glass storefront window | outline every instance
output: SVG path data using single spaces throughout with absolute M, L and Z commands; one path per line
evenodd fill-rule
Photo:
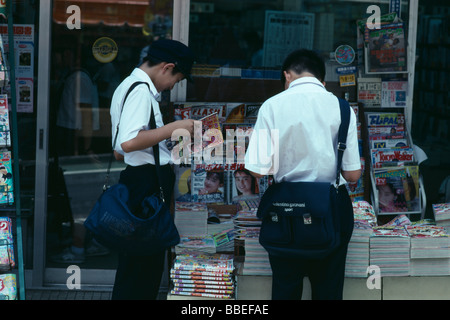
M 311 49 L 320 53 L 328 63 L 332 63 L 330 56 L 340 44 L 351 45 L 356 51 L 356 20 L 367 19 L 371 14 L 367 12 L 368 7 L 374 4 L 379 7 L 381 15 L 389 13 L 389 1 L 345 1 L 341 0 L 305 1 L 280 0 L 276 1 L 245 1 L 200 0 L 190 2 L 189 44 L 198 56 L 197 65 L 194 71 L 196 75 L 195 84 L 188 86 L 187 101 L 248 102 L 261 102 L 283 89 L 280 83 L 280 66 L 289 52 L 299 48 Z M 401 4 L 401 18 L 406 21 L 408 13 L 407 2 Z M 330 72 L 327 81 L 337 81 L 337 76 Z
M 116 260 L 114 253 L 95 257 L 90 256 L 94 244 L 86 234 L 83 223 L 101 192 L 111 152 L 111 126 L 109 110 L 111 98 L 116 88 L 140 63 L 141 55 L 146 46 L 158 38 L 172 38 L 173 0 L 166 0 L 104 1 L 106 0 L 78 1 L 53 0 L 51 52 L 51 71 L 49 164 L 49 176 L 47 226 L 47 267 L 63 267 L 73 263 L 79 263 L 79 259 L 65 261 L 61 253 L 67 253 L 67 247 L 81 253 L 84 248 L 83 268 L 99 268 L 106 269 L 115 268 Z M 115 183 L 124 164 L 113 161 L 110 183 Z

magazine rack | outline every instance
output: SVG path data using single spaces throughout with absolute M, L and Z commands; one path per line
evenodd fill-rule
M 4 66 L 3 70 L 7 73 L 10 85 L 10 125 L 10 135 L 12 148 L 11 153 L 11 160 L 16 158 L 16 161 L 12 161 L 11 165 L 12 173 L 14 202 L 9 201 L 0 207 L 0 216 L 10 216 L 15 212 L 13 217 L 15 220 L 15 231 L 13 244 L 7 244 L 13 246 L 14 256 L 18 258 L 8 272 L 16 276 L 16 287 L 15 291 L 17 292 L 16 298 L 20 300 L 25 300 L 25 281 L 23 256 L 22 223 L 22 213 L 20 192 L 19 161 L 20 158 L 18 153 L 19 147 L 18 141 L 17 108 L 17 101 L 15 65 L 15 57 L 14 46 L 10 45 L 7 60 L 8 64 Z M 8 39 L 9 45 L 14 43 L 13 10 L 12 2 L 8 2 L 7 15 Z M 0 89 L 1 93 L 6 90 L 3 85 Z M 6 273 L 0 269 L 0 275 Z M 10 297 L 4 296 L 0 298 L 6 299 Z M 3 48 L 1 54 L 3 55 Z
M 379 215 L 394 215 L 403 214 L 407 215 L 416 214 L 420 214 L 420 218 L 423 219 L 425 214 L 426 204 L 426 196 L 422 177 L 418 168 L 417 154 L 413 146 L 412 139 L 406 118 L 404 118 L 404 138 L 408 147 L 407 149 L 385 148 L 381 149 L 381 151 L 389 150 L 388 152 L 395 150 L 409 150 L 413 156 L 413 158 L 411 162 L 404 165 L 380 167 L 374 165 L 375 158 L 372 150 L 376 150 L 376 148 L 372 148 L 373 144 L 371 139 L 369 137 L 369 154 L 371 190 L 371 194 L 370 194 L 372 205 L 376 214 Z M 380 193 L 377 187 L 377 175 L 384 169 L 386 173 L 383 177 L 388 177 L 392 178 L 395 175 L 391 172 L 400 171 L 408 167 L 409 166 L 417 167 L 417 175 L 415 179 L 416 198 L 414 206 L 406 206 L 404 210 L 380 210 Z M 404 108 L 375 108 L 366 110 L 365 115 L 367 117 L 372 114 L 400 114 L 406 117 L 406 114 Z M 407 186 L 404 186 L 403 193 L 407 193 L 408 191 Z M 369 131 L 370 123 L 371 122 L 367 121 L 367 131 Z M 397 196 L 403 194 L 397 190 Z M 395 161 L 399 161 L 397 158 Z

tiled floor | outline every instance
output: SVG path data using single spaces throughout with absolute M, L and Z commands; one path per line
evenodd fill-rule
M 27 289 L 25 293 L 26 300 L 111 300 L 112 290 L 76 290 L 60 289 L 46 288 L 40 289 Z M 157 299 L 160 300 L 167 300 L 167 292 L 160 292 L 160 293 Z
M 25 291 L 26 300 L 111 300 L 111 291 L 85 290 L 77 290 L 49 289 L 43 288 L 45 289 L 29 289 Z

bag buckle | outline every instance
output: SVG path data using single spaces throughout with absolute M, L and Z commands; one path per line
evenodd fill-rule
M 270 212 L 270 214 L 272 222 L 277 222 L 279 221 L 278 216 L 276 213 L 272 212 Z
M 303 215 L 303 221 L 305 225 L 311 225 L 312 223 L 312 218 L 310 214 L 308 213 L 304 214 Z
M 165 201 L 163 189 L 164 188 L 160 187 L 160 199 L 161 199 L 164 204 L 165 202 Z
M 338 142 L 338 150 L 341 151 L 345 151 L 346 147 L 346 144 L 342 142 Z

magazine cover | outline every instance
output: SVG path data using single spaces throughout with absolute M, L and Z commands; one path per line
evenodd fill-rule
M 228 199 L 227 203 L 237 203 L 241 200 L 246 200 L 259 199 L 259 179 L 257 179 L 253 176 L 250 173 L 245 167 L 245 163 L 233 163 L 233 164 L 226 166 L 226 175 L 228 179 L 229 186 Z
M 175 165 L 174 168 L 175 178 L 174 193 L 174 197 L 175 201 L 184 202 L 191 202 L 191 166 L 181 165 Z
M 225 155 L 227 159 L 233 159 L 234 162 L 243 163 L 245 159 L 245 153 L 247 149 L 250 138 L 253 132 L 254 123 L 224 123 L 223 126 L 223 134 L 226 140 L 225 151 Z
M 193 163 L 192 166 L 191 179 L 192 201 L 196 202 L 215 203 L 225 203 L 226 199 L 225 190 L 226 190 L 225 179 L 225 172 L 224 165 L 220 164 L 199 164 Z
M 14 202 L 13 177 L 12 173 L 11 152 L 9 151 L 0 152 L 0 204 L 11 204 Z
M 366 107 L 381 107 L 381 78 L 357 78 L 357 90 L 358 102 L 362 103 Z
M 215 112 L 199 120 L 202 121 L 202 146 L 203 150 L 216 147 L 222 145 L 224 141 L 218 115 L 217 112 Z
M 368 112 L 366 113 L 367 119 L 367 125 L 368 127 L 375 126 L 402 127 L 404 128 L 405 122 L 405 117 L 403 113 L 386 113 L 372 112 Z
M 389 108 L 406 107 L 406 103 L 408 86 L 408 81 L 382 81 L 381 92 L 381 108 Z
M 8 99 L 7 95 L 0 95 L 0 147 L 10 147 L 11 145 L 10 133 L 9 116 L 8 103 Z
M 407 73 L 405 34 L 403 23 L 393 23 L 395 24 L 382 25 L 380 29 L 376 29 L 368 30 L 368 44 L 365 49 L 366 53 L 365 55 L 366 73 Z
M 406 148 L 404 149 L 375 149 L 371 150 L 372 160 L 372 165 L 374 169 L 386 167 L 390 167 L 403 166 L 408 165 L 415 164 L 414 153 L 412 148 Z
M 408 211 L 405 195 L 403 180 L 407 177 L 405 168 L 400 168 L 396 169 L 391 169 L 380 172 L 374 172 L 376 187 L 378 193 L 379 212 L 383 213 L 387 213 L 404 212 Z
M 390 139 L 389 136 L 385 136 L 385 139 L 374 139 L 370 140 L 370 145 L 371 149 L 394 149 L 405 148 L 409 147 L 409 145 L 407 139 Z

